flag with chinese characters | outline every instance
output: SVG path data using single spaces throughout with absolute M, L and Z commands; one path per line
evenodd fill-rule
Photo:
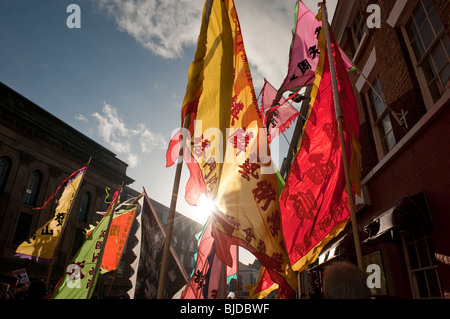
M 138 204 L 129 203 L 132 201 L 134 202 L 138 198 L 134 198 L 122 204 L 120 208 L 118 207 L 114 215 L 110 228 L 106 243 L 101 266 L 101 273 L 105 273 L 117 269 L 120 260 L 128 238 L 128 236 L 138 208 Z
M 65 180 L 61 184 L 47 202 L 40 209 L 44 209 L 50 201 L 53 198 L 57 195 L 58 191 L 62 190 L 61 196 L 58 201 L 58 203 L 53 216 L 28 239 L 23 242 L 16 250 L 15 256 L 22 258 L 35 260 L 37 262 L 50 263 L 53 257 L 59 237 L 72 207 L 72 203 L 82 181 L 87 168 L 87 165 L 72 174 Z
M 315 18 L 315 14 L 300 0 L 296 4 L 296 23 L 295 32 L 293 36 L 287 75 L 278 92 L 275 104 L 276 105 L 284 92 L 292 90 L 297 90 L 302 87 L 313 84 L 315 77 L 315 73 L 319 59 L 320 51 L 318 44 L 318 39 L 322 29 L 322 24 Z M 354 66 L 347 58 L 343 57 L 347 71 Z
M 309 116 L 305 125 L 299 151 L 293 163 L 280 199 L 283 229 L 290 260 L 294 270 L 302 271 L 318 257 L 323 247 L 344 229 L 349 219 L 350 211 L 347 194 L 345 190 L 346 186 L 341 147 L 333 97 L 330 68 L 325 39 L 325 31 L 319 37 L 320 58 L 316 72 L 316 78 L 312 89 Z M 353 154 L 352 146 L 358 144 L 359 134 L 359 119 L 357 106 L 352 86 L 349 80 L 346 67 L 332 33 L 330 29 L 331 42 L 343 116 L 343 129 L 347 154 Z M 354 162 L 353 155 L 348 157 L 349 165 Z M 355 188 L 359 180 L 359 174 L 358 178 L 352 182 Z M 352 165 L 352 169 L 360 170 L 359 168 Z M 319 11 L 318 18 L 322 16 Z
M 284 245 L 279 204 L 279 195 L 276 175 L 272 164 L 266 135 L 258 107 L 237 14 L 232 0 L 206 0 L 196 54 L 189 71 L 189 78 L 182 110 L 182 121 L 189 112 L 191 118 L 189 128 L 189 138 L 185 138 L 188 147 L 185 153 L 191 175 L 186 187 L 186 196 L 190 203 L 194 205 L 202 192 L 219 207 L 212 217 L 212 234 L 215 240 L 217 256 L 227 265 L 231 267 L 233 262 L 229 247 L 234 245 L 241 246 L 250 252 L 271 271 L 279 274 L 281 279 L 280 286 L 286 296 L 294 296 L 295 276 L 291 270 Z M 174 163 L 173 155 L 178 156 L 177 147 L 181 135 L 176 135 L 168 151 L 168 165 Z
M 286 100 L 282 96 L 277 106 L 272 108 L 272 104 L 277 94 L 276 89 L 264 78 L 264 85 L 262 91 L 262 97 L 261 116 L 268 132 L 268 141 L 271 142 L 274 138 L 282 133 L 288 129 L 290 125 L 297 117 L 300 113 Z
M 237 246 L 230 246 L 230 252 L 233 258 L 233 266 L 229 267 L 223 264 L 216 253 L 216 248 L 212 234 L 212 224 L 209 219 L 201 231 L 196 235 L 197 241 L 197 245 L 194 258 L 195 258 L 195 266 L 188 283 L 181 296 L 182 299 L 220 299 L 224 296 L 219 296 L 219 284 L 221 280 L 222 269 L 222 265 L 226 267 L 227 284 L 233 278 L 237 278 Z
M 98 278 L 100 267 L 95 267 L 99 261 L 102 246 L 107 237 L 109 221 L 113 214 L 113 211 L 119 198 L 118 191 L 116 191 L 106 213 L 100 221 L 89 234 L 82 246 L 72 260 L 65 271 L 53 294 L 53 299 L 90 299 L 94 290 Z
M 125 265 L 128 269 L 124 269 L 124 273 L 129 273 L 130 290 L 127 293 L 131 299 L 156 299 L 159 276 L 159 270 L 162 259 L 164 242 L 166 234 L 164 226 L 159 218 L 150 198 L 145 193 L 138 201 L 140 208 L 137 213 L 136 219 L 130 236 L 128 248 L 136 257 L 130 265 Z M 188 277 L 184 268 L 174 248 L 172 246 L 170 250 L 167 285 L 166 292 L 166 297 L 171 298 L 186 284 Z

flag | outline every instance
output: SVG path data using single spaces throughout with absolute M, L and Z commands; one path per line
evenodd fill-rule
M 320 58 L 316 72 L 316 78 L 312 89 L 309 116 L 305 125 L 299 151 L 293 163 L 280 199 L 283 229 L 290 260 L 294 270 L 302 271 L 310 264 L 315 261 L 324 246 L 344 229 L 349 219 L 350 211 L 347 194 L 345 190 L 346 186 L 342 157 L 342 151 L 339 136 L 334 104 L 329 61 L 325 40 L 325 32 L 321 32 L 319 39 Z M 359 119 L 357 106 L 352 86 L 349 80 L 345 64 L 330 29 L 332 46 L 344 123 L 343 127 L 347 154 L 352 154 L 352 144 L 356 144 L 359 137 Z M 354 160 L 349 158 L 349 164 Z M 322 18 L 320 11 L 318 17 Z
M 203 229 L 196 235 L 197 241 L 197 245 L 194 258 L 195 258 L 196 262 L 195 266 L 188 283 L 180 298 L 185 299 L 205 299 L 204 293 L 205 279 L 209 271 L 209 278 L 211 278 L 211 268 L 215 255 L 215 250 L 214 239 L 211 234 L 212 224 L 209 220 L 203 227 Z M 215 271 L 213 277 L 217 278 L 217 287 L 220 277 L 220 269 L 219 272 Z M 206 289 L 206 293 L 208 293 L 208 289 Z M 215 293 L 217 294 L 217 289 Z
M 47 206 L 51 199 L 55 197 L 60 189 L 63 189 L 53 216 L 28 239 L 18 246 L 15 256 L 28 259 L 34 260 L 37 262 L 50 263 L 53 257 L 58 241 L 60 235 L 71 209 L 73 200 L 76 195 L 88 166 L 85 166 L 71 174 L 68 178 L 63 181 L 56 190 L 42 207 L 35 209 L 43 209 Z
M 137 213 L 135 225 L 133 231 L 130 235 L 129 243 L 138 242 L 135 246 L 131 248 L 136 257 L 130 266 L 132 270 L 123 272 L 132 274 L 129 279 L 131 287 L 127 293 L 131 299 L 156 299 L 159 276 L 159 270 L 162 259 L 164 242 L 166 234 L 163 225 L 146 193 L 137 201 L 140 208 Z M 167 287 L 166 292 L 169 299 L 174 295 L 186 284 L 188 277 L 180 260 L 173 247 L 171 247 L 169 261 Z
M 119 200 L 119 191 L 116 191 L 106 213 L 100 221 L 89 234 L 83 244 L 66 269 L 64 274 L 54 291 L 53 295 L 53 299 L 90 299 L 94 290 L 98 278 L 100 267 L 97 267 L 98 262 L 101 262 L 101 250 L 107 236 L 110 220 L 113 216 L 116 204 Z
M 140 196 L 133 198 L 122 204 L 117 208 L 112 220 L 103 255 L 100 272 L 105 273 L 117 269 L 120 260 L 130 232 L 132 224 L 138 209 L 138 204 L 133 204 L 138 198 Z
M 271 142 L 274 138 L 288 129 L 290 125 L 297 117 L 300 113 L 286 100 L 282 96 L 277 106 L 272 108 L 272 104 L 277 94 L 276 89 L 264 78 L 264 85 L 262 91 L 262 95 L 261 116 L 264 120 L 263 122 L 268 132 L 268 141 Z
M 237 244 L 250 252 L 271 271 L 279 273 L 283 281 L 280 286 L 288 296 L 293 295 L 292 275 L 283 240 L 276 174 L 273 170 L 265 131 L 259 111 L 237 14 L 232 0 L 206 0 L 196 54 L 189 71 L 189 78 L 182 110 L 182 121 L 190 113 L 189 137 L 184 139 L 187 143 L 185 157 L 190 173 L 190 178 L 186 186 L 186 198 L 189 204 L 195 204 L 202 192 L 219 207 L 212 217 L 212 232 L 216 246 L 216 254 L 228 266 L 233 265 L 229 247 Z M 179 140 L 182 135 L 175 135 L 167 153 L 169 167 L 174 162 L 174 156 L 178 158 Z
M 302 87 L 313 84 L 315 77 L 315 73 L 321 52 L 318 46 L 318 41 L 322 28 L 322 24 L 315 18 L 315 14 L 300 0 L 296 4 L 296 24 L 292 42 L 287 75 L 279 90 L 273 105 L 276 105 L 284 92 L 291 90 L 298 90 Z M 343 57 L 347 70 L 351 69 L 353 65 L 347 58 Z
M 244 287 L 249 290 L 249 299 L 262 299 L 266 297 L 273 291 L 279 287 L 271 278 L 269 273 L 266 268 L 262 266 L 260 269 L 259 277 L 255 284 L 246 286 Z
M 182 299 L 217 299 L 222 297 L 219 294 L 219 285 L 221 278 L 223 265 L 226 267 L 227 285 L 232 278 L 237 278 L 237 246 L 230 246 L 230 253 L 233 259 L 233 266 L 229 267 L 223 264 L 219 258 L 216 253 L 216 247 L 212 233 L 212 224 L 209 218 L 203 227 L 203 229 L 196 235 L 197 241 L 197 245 L 194 258 L 195 258 L 196 262 L 195 266 L 188 283 L 181 296 Z

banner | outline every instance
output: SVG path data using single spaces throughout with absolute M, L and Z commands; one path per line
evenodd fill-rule
M 300 113 L 286 100 L 282 96 L 277 106 L 272 108 L 272 104 L 277 94 L 276 90 L 265 78 L 264 80 L 265 82 L 262 91 L 262 95 L 261 116 L 264 120 L 263 122 L 268 132 L 268 141 L 271 142 L 274 138 L 282 133 L 288 129 L 293 121 L 294 121 Z
M 322 23 L 316 19 L 314 14 L 302 1 L 298 0 L 296 4 L 296 23 L 295 32 L 293 37 L 287 75 L 279 90 L 276 98 L 273 103 L 274 107 L 278 102 L 284 92 L 289 91 L 296 91 L 305 86 L 313 84 L 315 78 L 315 74 L 321 52 L 318 43 L 319 36 L 322 30 Z M 347 70 L 352 69 L 353 65 L 344 55 L 343 59 Z
M 266 134 L 259 111 L 236 9 L 232 0 L 207 0 L 204 7 L 202 24 L 195 57 L 189 71 L 189 78 L 182 110 L 182 122 L 190 114 L 189 136 L 185 156 L 190 172 L 190 178 L 186 187 L 186 198 L 189 204 L 195 205 L 202 192 L 219 208 L 212 216 L 212 233 L 215 240 L 217 256 L 226 264 L 231 267 L 233 262 L 229 247 L 235 245 L 243 247 L 254 255 L 270 271 L 279 273 L 282 279 L 280 293 L 284 296 L 293 296 L 294 292 L 291 284 L 295 285 L 296 279 L 290 267 L 284 244 L 278 198 L 277 178 L 271 162 L 271 157 Z M 167 153 L 167 162 L 169 167 L 178 157 L 180 135 L 176 135 L 172 141 Z
M 87 168 L 87 165 L 72 174 L 57 188 L 64 187 L 62 194 L 58 201 L 53 217 L 41 227 L 28 239 L 23 242 L 16 250 L 15 256 L 22 258 L 30 259 L 42 263 L 50 263 L 54 255 L 54 252 L 58 242 L 59 237 L 64 226 L 76 195 Z M 57 190 L 51 198 L 55 196 L 58 190 Z
M 108 226 L 119 196 L 117 191 L 106 213 L 97 225 L 90 233 L 83 244 L 66 269 L 65 274 L 57 285 L 53 294 L 53 299 L 90 299 L 94 290 L 98 277 L 100 267 L 97 268 L 103 243 L 106 239 L 108 231 Z
M 139 201 L 142 208 L 140 213 L 137 217 L 136 232 L 129 236 L 134 236 L 138 243 L 132 250 L 137 257 L 131 265 L 134 274 L 130 277 L 131 285 L 131 289 L 127 292 L 131 299 L 156 299 L 159 276 L 160 266 L 162 259 L 164 242 L 166 234 L 163 225 L 155 211 L 148 196 L 145 193 Z M 171 246 L 168 270 L 167 289 L 166 287 L 167 298 L 171 298 L 174 295 L 185 285 L 188 280 L 187 275 L 173 247 Z
M 128 207 L 115 212 L 113 220 L 111 224 L 102 260 L 101 269 L 101 274 L 117 269 L 120 260 L 134 219 L 138 208 L 138 204 L 126 204 L 121 207 Z
M 294 270 L 299 271 L 306 270 L 307 266 L 315 261 L 324 246 L 344 229 L 350 217 L 350 209 L 347 194 L 345 190 L 346 185 L 341 145 L 339 135 L 332 89 L 330 66 L 325 39 L 325 32 L 321 32 L 319 39 L 320 60 L 317 67 L 315 80 L 311 95 L 310 110 L 309 116 L 304 128 L 299 151 L 293 163 L 280 199 L 283 229 L 290 260 Z M 347 154 L 352 154 L 348 159 L 348 164 L 354 162 L 353 147 L 359 138 L 359 118 L 357 104 L 344 62 L 330 28 L 331 45 L 333 50 L 334 61 L 344 122 L 343 129 Z M 354 185 L 359 183 L 359 174 L 357 180 L 353 180 Z

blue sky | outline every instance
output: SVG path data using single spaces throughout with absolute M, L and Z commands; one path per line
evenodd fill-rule
M 189 67 L 195 52 L 204 0 L 99 0 L 95 1 L 79 0 L 48 0 L 42 1 L 0 0 L 0 80 L 7 85 L 86 135 L 116 153 L 118 158 L 129 164 L 128 175 L 137 181 L 130 186 L 139 191 L 144 187 L 152 198 L 168 206 L 170 202 L 175 168 L 165 168 L 165 151 L 173 131 L 180 126 L 180 111 L 186 87 Z M 257 96 L 261 90 L 264 77 L 277 88 L 286 76 L 291 33 L 294 23 L 295 0 L 235 0 Z M 69 29 L 65 23 L 70 14 L 66 12 L 68 4 L 79 4 L 81 11 L 81 29 Z M 187 168 L 185 166 L 176 210 L 193 218 L 195 213 L 184 201 L 184 187 L 187 180 Z M 288 145 L 282 137 L 279 141 L 280 153 L 286 155 Z M 311 9 L 317 13 L 317 0 L 303 1 Z M 328 1 L 329 6 L 335 6 L 336 1 Z M 290 139 L 293 129 L 285 134 Z

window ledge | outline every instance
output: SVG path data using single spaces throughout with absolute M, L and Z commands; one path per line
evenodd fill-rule
M 424 129 L 428 126 L 435 117 L 449 105 L 450 97 L 450 89 L 442 96 L 414 126 L 410 130 L 391 150 L 362 180 L 362 184 L 367 184 L 379 173 L 385 168 L 387 167 L 388 163 L 392 160 Z

